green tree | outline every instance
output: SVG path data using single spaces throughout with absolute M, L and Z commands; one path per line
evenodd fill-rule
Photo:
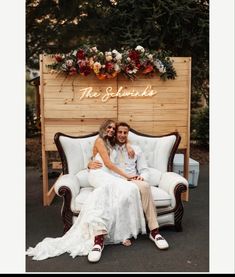
M 123 46 L 130 46 L 134 47 L 138 45 L 153 49 L 164 49 L 170 51 L 172 56 L 192 56 L 192 110 L 198 106 L 198 100 L 203 96 L 209 106 L 209 0 L 94 0 L 90 1 L 78 0 L 26 0 L 26 20 L 27 66 L 31 68 L 38 68 L 39 64 L 38 59 L 40 53 L 66 53 L 84 44 L 96 45 L 101 50 L 115 49 L 119 50 Z
M 209 56 L 209 1 L 207 0 L 132 0 L 123 0 L 115 1 L 107 0 L 100 1 L 68 0 L 26 0 L 27 65 L 30 67 L 38 67 L 38 58 L 40 53 L 49 53 L 62 52 L 66 53 L 82 44 L 88 44 L 97 45 L 100 49 L 105 50 L 111 48 L 115 48 L 119 49 L 123 46 L 136 46 L 140 44 L 145 47 L 156 49 L 161 48 L 171 51 L 173 56 L 192 56 L 192 81 L 193 93 L 197 93 L 203 95 L 209 104 L 208 88 L 209 72 L 208 64 Z

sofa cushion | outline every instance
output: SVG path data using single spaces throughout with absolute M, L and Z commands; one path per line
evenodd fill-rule
M 154 203 L 156 207 L 166 207 L 171 205 L 171 196 L 163 190 L 157 187 L 151 186 L 151 190 L 153 197 Z M 94 189 L 93 187 L 84 187 L 82 188 L 81 188 L 80 192 L 76 198 L 73 212 L 79 212 L 88 196 Z
M 147 180 L 146 181 L 150 184 L 148 185 L 154 186 L 158 186 L 161 178 L 162 173 L 157 169 L 153 168 L 148 168 L 149 170 L 149 176 Z
M 80 171 L 76 174 L 76 176 L 78 179 L 80 187 L 91 187 L 89 182 L 88 179 L 88 170 L 86 169 L 84 169 Z
M 167 192 L 162 189 L 157 187 L 151 186 L 151 190 L 155 206 L 158 207 L 166 207 L 171 206 L 171 197 Z

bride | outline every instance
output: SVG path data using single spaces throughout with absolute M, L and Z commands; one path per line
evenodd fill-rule
M 62 237 L 52 238 L 46 238 L 37 244 L 34 248 L 29 247 L 25 255 L 32 256 L 34 260 L 41 260 L 60 255 L 66 252 L 70 254 L 72 257 L 88 255 L 89 262 L 95 262 L 99 261 L 104 245 L 122 243 L 127 246 L 130 237 L 136 238 L 139 233 L 146 233 L 145 220 L 139 191 L 137 186 L 129 180 L 135 177 L 127 174 L 122 170 L 113 164 L 117 152 L 112 148 L 115 144 L 115 122 L 111 120 L 106 120 L 100 127 L 99 136 L 94 143 L 93 152 L 93 158 L 100 161 L 103 165 L 100 169 L 89 169 L 88 178 L 90 183 L 95 189 L 90 194 L 84 204 L 77 219 L 70 229 Z

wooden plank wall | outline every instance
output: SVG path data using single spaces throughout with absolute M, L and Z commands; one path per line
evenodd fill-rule
M 159 77 L 150 78 L 144 76 L 140 76 L 134 81 L 130 81 L 119 75 L 117 78 L 106 80 L 98 80 L 93 74 L 86 77 L 80 76 L 73 77 L 51 72 L 46 66 L 52 62 L 51 56 L 43 56 L 43 74 L 41 82 L 43 94 L 43 112 L 45 128 L 45 147 L 46 151 L 57 151 L 53 139 L 55 133 L 59 131 L 72 135 L 77 135 L 88 134 L 97 130 L 104 119 L 109 118 L 128 122 L 131 126 L 138 131 L 148 134 L 159 135 L 178 130 L 182 137 L 180 148 L 183 149 L 187 148 L 189 135 L 189 122 L 188 118 L 190 111 L 190 93 L 189 89 L 191 62 L 190 58 L 174 57 L 174 65 L 178 77 L 174 80 L 161 81 Z M 105 102 L 100 101 L 107 87 L 111 87 L 113 92 L 123 87 L 122 92 L 134 91 L 143 91 L 147 86 L 151 86 L 151 89 L 157 91 L 156 95 L 149 97 L 133 97 L 111 98 Z M 83 92 L 82 90 L 88 87 L 92 87 L 94 92 L 102 93 L 100 97 L 87 98 L 79 99 Z
M 176 79 L 164 81 L 157 76 L 151 78 L 141 75 L 137 76 L 136 80 L 132 81 L 120 75 L 113 79 L 105 80 L 99 80 L 92 74 L 86 77 L 82 76 L 66 76 L 61 73 L 53 72 L 46 66 L 54 61 L 50 55 L 40 55 L 40 86 L 41 108 L 42 136 L 44 163 L 44 171 L 46 171 L 46 151 L 57 151 L 54 141 L 54 133 L 61 132 L 71 135 L 84 135 L 97 131 L 101 123 L 108 118 L 121 121 L 125 121 L 129 123 L 131 127 L 140 132 L 152 135 L 160 135 L 169 133 L 174 131 L 178 131 L 182 138 L 179 148 L 185 150 L 185 172 L 188 172 L 190 128 L 191 62 L 191 57 L 172 57 L 173 63 L 177 73 Z M 112 92 L 116 92 L 121 89 L 122 92 L 143 91 L 148 87 L 158 93 L 151 97 L 115 97 L 111 98 L 106 101 L 102 101 L 102 98 L 106 93 L 107 86 Z M 85 89 L 92 88 L 92 93 L 100 94 L 99 98 L 93 94 L 81 99 Z

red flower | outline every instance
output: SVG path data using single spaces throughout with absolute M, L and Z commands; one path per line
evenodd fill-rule
M 62 59 L 61 55 L 57 54 L 56 53 L 55 58 L 57 62 L 61 62 L 62 60 Z
M 143 71 L 142 73 L 145 74 L 152 72 L 154 68 L 153 67 L 152 65 L 148 65 Z
M 132 50 L 130 51 L 128 56 L 129 56 L 131 60 L 135 61 L 136 64 L 139 63 L 139 52 L 135 51 L 136 50 Z
M 90 66 L 86 65 L 84 65 L 80 67 L 80 73 L 85 76 L 89 75 L 91 73 L 91 69 Z
M 113 63 L 109 62 L 108 61 L 105 65 L 106 70 L 109 72 L 113 70 L 114 68 L 114 67 Z
M 85 58 L 85 52 L 84 51 L 80 49 L 79 51 L 78 49 L 76 56 L 77 60 L 81 60 Z
M 71 67 L 69 70 L 69 75 L 73 75 L 77 74 L 77 69 L 75 67 Z

